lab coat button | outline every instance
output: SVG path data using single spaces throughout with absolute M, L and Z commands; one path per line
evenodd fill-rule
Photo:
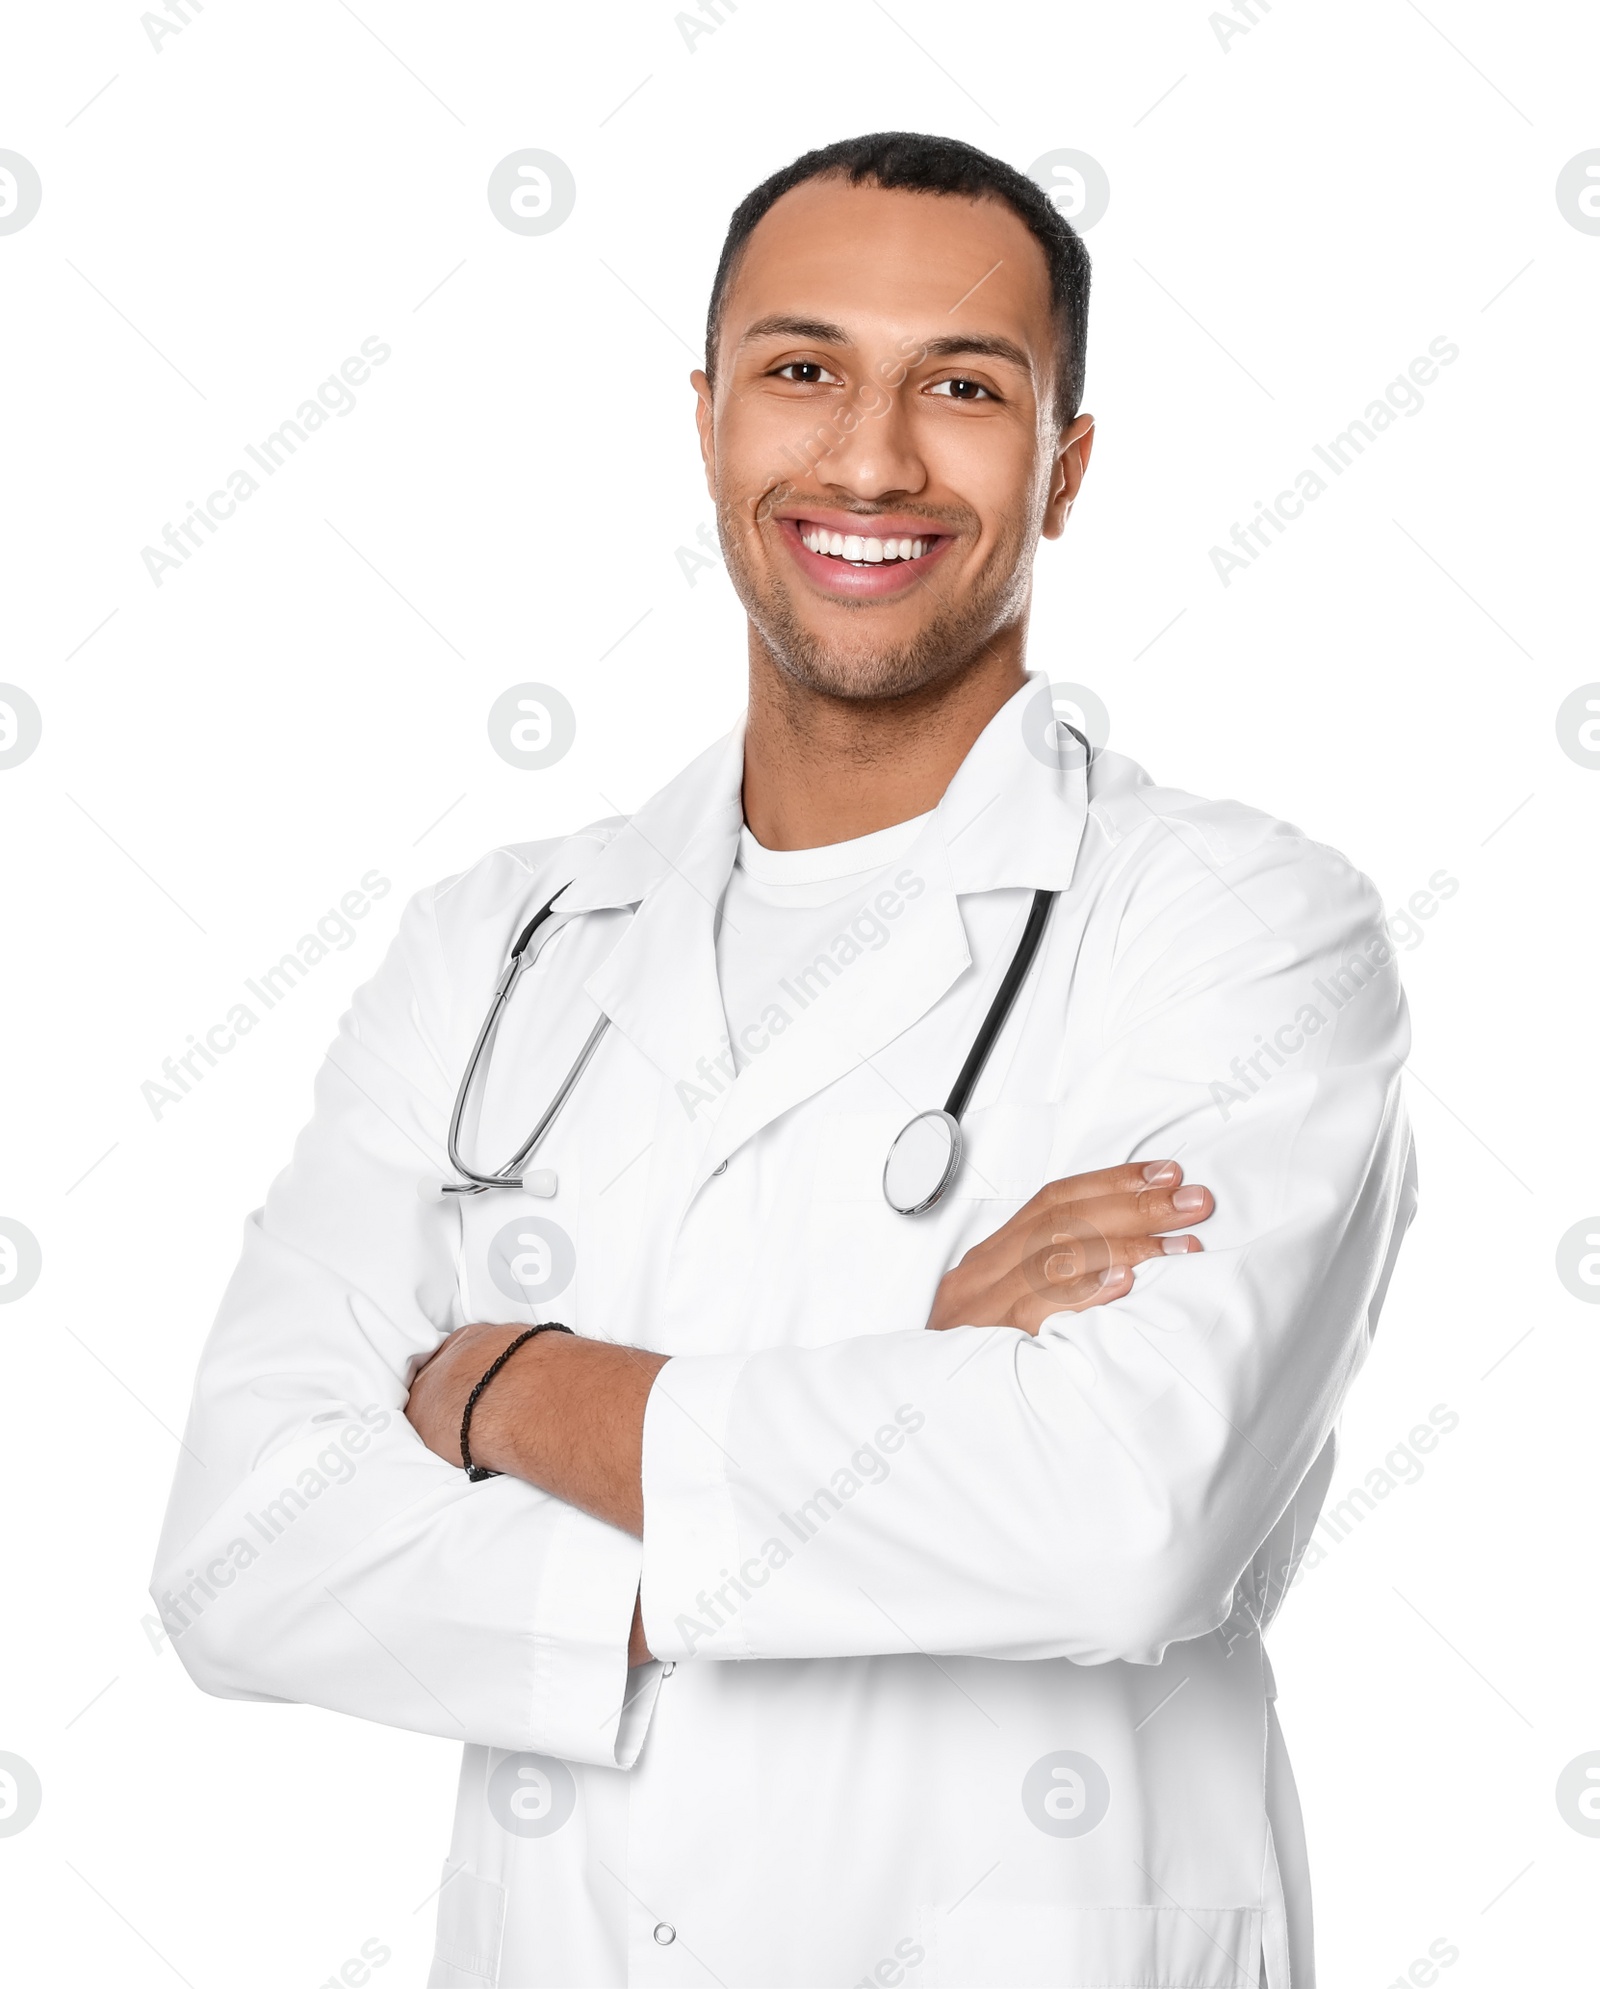
M 720 1176 L 726 1173 L 728 1166 L 728 1160 L 724 1158 L 712 1171 L 713 1176 Z
M 663 1678 L 669 1677 L 675 1672 L 675 1661 L 666 1661 L 663 1667 L 661 1674 Z
M 672 1944 L 676 1937 L 675 1929 L 667 1923 L 661 1922 L 656 1925 L 653 1931 L 653 1938 L 658 1945 L 665 1946 Z

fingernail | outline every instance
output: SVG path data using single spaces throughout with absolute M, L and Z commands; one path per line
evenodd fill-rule
M 1143 1169 L 1143 1177 L 1147 1183 L 1155 1185 L 1176 1179 L 1178 1170 L 1175 1163 L 1169 1160 L 1150 1162 Z
M 1172 1207 L 1180 1213 L 1191 1213 L 1203 1207 L 1206 1197 L 1206 1189 L 1196 1186 L 1186 1185 L 1175 1192 L 1172 1198 Z
M 1128 1275 L 1128 1268 L 1124 1266 L 1111 1266 L 1102 1271 L 1097 1281 L 1099 1286 L 1104 1287 L 1121 1283 Z
M 1193 1240 L 1183 1237 L 1166 1237 L 1161 1240 L 1161 1250 L 1163 1254 L 1187 1254 L 1194 1246 Z

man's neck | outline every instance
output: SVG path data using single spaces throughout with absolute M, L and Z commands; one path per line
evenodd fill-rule
M 814 848 L 860 837 L 933 810 L 985 725 L 1024 683 L 1020 629 L 995 639 L 975 662 L 949 680 L 892 700 L 848 700 L 814 692 L 782 675 L 753 636 L 743 784 L 744 818 L 759 844 L 774 850 Z

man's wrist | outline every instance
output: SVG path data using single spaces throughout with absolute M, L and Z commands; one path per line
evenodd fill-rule
M 470 1430 L 470 1449 L 475 1465 L 541 1485 L 539 1470 L 543 1418 L 540 1410 L 547 1405 L 551 1362 L 558 1354 L 557 1343 L 568 1342 L 570 1335 L 544 1331 L 520 1347 L 482 1393 L 473 1411 Z M 504 1349 L 496 1347 L 483 1366 L 487 1366 Z M 520 1328 L 508 1333 L 505 1345 L 510 1346 Z
M 473 1416 L 471 1446 L 474 1462 L 526 1481 L 599 1519 L 643 1537 L 643 1502 L 641 1475 L 643 1421 L 650 1388 L 668 1356 L 565 1334 L 546 1333 L 519 1349 L 480 1397 Z

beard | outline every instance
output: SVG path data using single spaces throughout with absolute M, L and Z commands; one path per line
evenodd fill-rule
M 1022 524 L 997 545 L 964 598 L 943 606 L 911 637 L 893 646 L 873 637 L 873 618 L 881 604 L 839 602 L 860 632 L 852 638 L 828 640 L 807 627 L 796 609 L 793 586 L 766 564 L 758 569 L 741 534 L 719 531 L 727 569 L 736 593 L 776 669 L 795 688 L 850 702 L 893 701 L 958 678 L 977 658 L 999 630 L 1020 618 L 1027 606 L 1031 578 L 1022 557 L 1026 531 Z

